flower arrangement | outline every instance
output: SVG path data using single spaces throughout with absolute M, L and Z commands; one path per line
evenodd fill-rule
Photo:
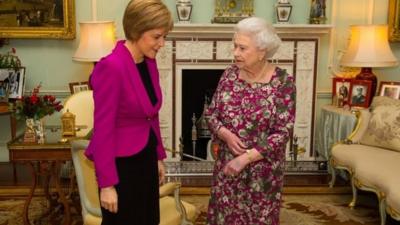
M 16 54 L 16 50 L 15 48 L 11 48 L 11 51 L 10 51 L 5 54 L 0 54 L 0 68 L 12 68 L 17 69 L 21 67 L 21 62 L 19 58 Z
M 56 111 L 60 111 L 63 107 L 60 101 L 56 101 L 55 96 L 51 95 L 47 95 L 39 96 L 39 92 L 41 85 L 34 88 L 32 94 L 29 96 L 24 96 L 20 99 L 15 102 L 15 114 L 17 119 L 33 118 L 34 120 L 38 120 L 42 118 L 47 115 L 52 115 Z

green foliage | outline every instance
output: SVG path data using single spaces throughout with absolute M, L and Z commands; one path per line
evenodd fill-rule
M 10 51 L 5 54 L 0 54 L 0 68 L 12 68 L 17 69 L 21 67 L 21 62 L 19 58 L 16 54 L 16 52 L 15 48 L 12 48 L 11 51 Z

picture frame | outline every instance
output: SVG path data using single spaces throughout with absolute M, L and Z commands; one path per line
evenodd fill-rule
M 395 99 L 400 99 L 400 82 L 388 81 L 381 81 L 379 87 L 379 96 L 386 96 Z
M 351 82 L 354 79 L 349 78 L 335 77 L 332 80 L 332 104 L 337 106 L 340 107 L 345 105 L 349 103 L 350 90 Z
M 24 90 L 25 84 L 25 67 L 21 67 L 17 68 L 1 68 L 0 71 L 0 81 L 3 81 L 3 84 L 8 82 L 8 88 L 7 86 L 8 92 L 8 99 L 18 99 L 22 98 Z
M 38 38 L 61 39 L 74 39 L 76 35 L 75 9 L 74 0 L 26 0 L 22 1 L 18 0 L 11 0 L 7 1 L 0 1 L 0 38 Z
M 81 82 L 73 82 L 69 83 L 69 86 L 71 94 L 77 93 L 81 91 L 90 90 L 91 90 L 91 89 L 90 85 L 88 81 L 85 81 Z
M 389 40 L 389 41 L 394 42 L 399 42 L 400 40 L 400 0 L 389 0 L 388 19 Z
M 369 107 L 369 100 L 371 96 L 372 88 L 372 82 L 368 80 L 357 80 L 355 79 L 351 81 L 350 92 L 350 99 L 349 97 L 350 103 L 348 104 L 352 107 L 356 107 L 367 108 Z
M 9 86 L 8 81 L 2 80 L 0 80 L 0 103 L 8 103 L 9 90 Z

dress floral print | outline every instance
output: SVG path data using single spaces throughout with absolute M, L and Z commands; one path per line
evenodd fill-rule
M 206 114 L 209 118 L 209 126 L 214 136 L 214 140 L 219 143 L 218 158 L 215 163 L 208 214 L 208 224 L 213 225 L 221 224 L 228 225 L 254 225 L 259 224 L 278 225 L 280 208 L 286 145 L 293 127 L 295 115 L 295 87 L 294 78 L 285 71 L 277 67 L 269 83 L 255 83 L 251 84 L 239 78 L 239 69 L 235 64 L 226 69 L 220 80 L 216 91 Z M 226 176 L 223 172 L 224 166 L 235 157 L 230 151 L 225 143 L 219 140 L 215 134 L 222 125 L 238 136 L 246 146 L 255 148 L 263 155 L 264 159 L 251 163 L 236 176 Z

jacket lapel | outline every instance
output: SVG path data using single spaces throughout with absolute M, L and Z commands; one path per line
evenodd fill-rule
M 154 89 L 158 100 L 155 106 L 152 105 L 151 102 L 141 78 L 140 74 L 136 66 L 135 62 L 126 46 L 125 47 L 123 41 L 119 46 L 121 55 L 126 63 L 125 63 L 128 70 L 127 76 L 131 83 L 138 99 L 139 100 L 146 115 L 151 116 L 155 114 L 160 107 L 161 99 L 161 92 L 159 86 L 157 69 L 154 61 L 150 59 L 145 58 L 146 62 L 151 78 Z

